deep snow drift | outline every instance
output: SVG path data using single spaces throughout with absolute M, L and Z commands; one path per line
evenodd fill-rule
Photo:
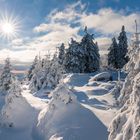
M 102 81 L 93 81 L 94 77 L 94 74 L 68 74 L 63 81 L 64 83 L 60 84 L 55 90 L 52 94 L 52 99 L 47 108 L 42 111 L 39 116 L 38 121 L 36 132 L 38 133 L 38 137 L 36 136 L 37 139 L 52 140 L 50 139 L 77 140 L 84 140 L 86 139 L 91 140 L 95 139 L 104 140 L 108 140 L 108 126 L 115 114 L 116 110 L 116 99 L 118 95 L 118 91 L 117 82 L 113 81 L 106 82 Z
M 42 111 L 39 116 L 39 122 L 37 126 L 38 128 L 38 132 L 41 132 L 42 137 L 46 140 L 50 139 L 53 136 L 61 137 L 65 140 L 84 140 L 88 138 L 88 140 L 93 140 L 93 138 L 97 138 L 101 140 L 107 138 L 108 132 L 107 134 L 106 128 L 98 118 L 89 110 L 85 108 L 76 101 L 76 97 L 75 96 L 66 86 L 67 85 L 60 85 L 53 93 L 53 98 L 49 105 L 49 108 Z M 100 130 L 102 133 L 102 135 L 99 135 L 98 131 Z
M 29 86 L 25 84 L 21 86 L 21 90 L 15 91 L 7 95 L 5 104 L 2 109 L 1 123 L 0 130 L 0 138 L 7 140 L 14 140 L 19 139 L 24 140 L 26 136 L 26 140 L 84 140 L 86 139 L 91 140 L 95 139 L 100 140 L 108 140 L 108 127 L 114 116 L 117 109 L 116 105 L 116 101 L 119 92 L 119 88 L 116 81 L 107 81 L 103 79 L 98 81 L 94 80 L 96 76 L 96 72 L 92 74 L 72 74 L 66 75 L 62 83 L 48 96 L 52 96 L 51 100 L 43 95 L 43 99 L 34 96 L 30 93 Z
M 16 85 L 9 91 L 5 98 L 5 103 L 3 107 L 2 107 L 0 119 L 0 139 L 7 140 L 16 140 L 20 139 L 21 140 L 25 140 L 25 136 L 26 138 L 26 140 L 34 140 L 32 139 L 33 127 L 35 126 L 37 119 L 39 111 L 46 106 L 46 103 L 42 102 L 41 102 L 40 106 L 33 106 L 31 102 L 28 101 L 30 100 L 34 103 L 35 101 L 35 105 L 39 104 L 40 102 L 38 98 L 37 99 L 30 94 L 28 90 L 26 90 L 22 91 L 22 89 Z M 26 94 L 29 95 L 27 101 Z M 25 88 L 25 86 L 22 87 Z M 16 86 L 16 90 L 15 88 Z M 4 99 L 4 96 L 3 97 Z M 23 97 L 24 96 L 26 97 Z

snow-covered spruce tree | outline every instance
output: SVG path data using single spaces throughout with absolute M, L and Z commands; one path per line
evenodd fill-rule
M 85 27 L 85 34 L 80 43 L 79 43 L 72 39 L 71 44 L 70 42 L 69 47 L 66 51 L 65 60 L 64 66 L 65 65 L 66 72 L 71 73 L 88 73 L 93 72 L 98 70 L 100 66 L 100 58 L 98 46 L 97 42 L 94 42 L 93 39 L 93 33 L 92 35 L 87 32 L 87 27 Z
M 44 65 L 42 69 L 42 74 L 41 78 L 42 84 L 42 88 L 48 87 L 47 86 L 47 77 L 49 73 L 51 64 L 50 54 L 47 54 L 45 58 L 44 59 Z
M 77 42 L 73 39 L 71 39 L 71 44 L 70 42 L 69 47 L 66 51 L 64 63 L 65 69 L 67 73 L 80 73 L 84 72 L 85 66 L 85 58 L 84 60 L 85 53 L 83 47 Z
M 115 36 L 113 39 L 112 37 L 112 42 L 110 48 L 109 47 L 108 60 L 108 65 L 109 67 L 118 69 L 119 68 L 118 65 L 119 54 L 120 56 L 118 49 L 118 45 L 116 41 L 116 40 Z
M 35 70 L 35 67 L 38 62 L 38 56 L 35 56 L 35 58 L 28 72 L 27 77 L 29 81 L 32 79 L 34 68 Z
M 35 67 L 32 72 L 33 75 L 32 75 L 30 87 L 32 91 L 37 91 L 41 89 L 42 85 L 41 76 L 42 78 L 42 61 L 40 57 L 39 56 L 37 63 L 36 62 Z
M 2 72 L 0 76 L 0 89 L 4 92 L 8 91 L 10 87 L 11 83 L 12 85 L 12 80 L 13 76 L 11 72 L 11 66 L 10 59 L 8 58 L 6 58 L 4 66 L 2 70 Z
M 118 71 L 118 79 L 120 82 L 120 75 L 121 70 L 128 61 L 129 59 L 127 54 L 128 52 L 127 36 L 126 35 L 125 28 L 126 27 L 122 26 L 122 29 L 120 34 L 118 38 L 119 43 L 117 44 L 116 40 L 117 39 L 113 38 L 112 43 L 109 49 L 108 58 L 108 65 L 112 67 L 117 69 Z
M 109 140 L 140 140 L 140 49 L 139 45 L 134 44 L 133 46 L 133 50 L 130 54 L 129 59 L 130 57 L 130 60 L 127 65 L 126 64 L 129 73 L 126 79 L 122 90 L 120 95 L 118 104 L 122 107 L 121 108 L 117 113 L 116 117 L 113 120 L 109 128 L 110 133 L 109 136 Z
M 60 81 L 63 76 L 63 75 L 65 72 L 63 68 L 63 65 L 60 64 L 58 60 L 59 60 L 56 54 L 54 54 L 54 56 L 50 63 L 50 68 L 48 73 L 46 79 L 45 83 L 47 88 L 52 89 L 54 89 L 57 85 L 57 83 L 58 85 Z
M 33 75 L 30 83 L 30 88 L 32 92 L 35 92 L 40 90 L 41 89 L 45 88 L 54 89 L 59 82 L 62 77 L 62 76 L 65 72 L 64 69 L 63 64 L 61 64 L 63 60 L 62 59 L 62 52 L 60 51 L 58 52 L 61 53 L 61 57 L 60 54 L 57 56 L 57 54 L 55 53 L 53 58 L 54 59 L 50 60 L 50 56 L 48 55 L 47 54 L 45 59 L 44 57 L 41 61 L 41 57 L 40 59 L 38 59 L 37 65 L 36 63 L 35 67 L 33 71 Z
M 125 28 L 126 27 L 122 26 L 122 29 L 118 38 L 119 41 L 118 46 L 118 51 L 119 55 L 118 58 L 119 56 L 118 63 L 118 67 L 119 69 L 123 68 L 123 67 L 129 60 L 128 56 L 127 55 L 128 49 L 127 38 L 125 30 Z
M 11 102 L 13 97 L 20 97 L 21 95 L 21 91 L 22 91 L 20 82 L 18 81 L 16 77 L 12 80 L 12 84 L 10 86 L 10 90 L 9 88 L 8 95 L 9 93 L 7 103 L 10 103 Z
M 45 88 L 45 87 L 50 89 L 54 89 L 57 85 L 57 83 L 58 85 L 61 79 L 62 79 L 63 75 L 65 72 L 63 63 L 61 62 L 65 61 L 62 59 L 64 59 L 63 57 L 65 56 L 62 56 L 62 52 L 60 50 L 58 56 L 57 56 L 56 52 L 54 55 L 52 60 L 48 59 L 48 61 L 47 61 L 45 69 L 46 69 L 44 75 L 45 73 L 45 79 L 43 83 L 43 86 L 41 87 Z M 61 53 L 61 58 L 60 56 Z
M 63 65 L 65 56 L 65 47 L 63 42 L 59 48 L 58 61 L 61 65 Z
M 84 37 L 83 37 L 81 42 L 80 44 L 81 46 L 84 50 L 85 67 L 84 72 L 88 73 L 93 72 L 99 70 L 100 64 L 100 58 L 98 46 L 97 41 L 96 43 L 93 41 L 94 37 L 93 39 L 93 34 L 89 34 L 87 31 L 87 29 L 85 26 L 85 33 Z

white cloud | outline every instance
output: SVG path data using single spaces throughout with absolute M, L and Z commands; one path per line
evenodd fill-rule
M 2 49 L 0 52 L 0 60 L 2 61 L 8 57 L 10 57 L 12 60 L 13 61 L 25 62 L 29 62 L 33 60 L 34 56 L 38 54 L 37 50 L 36 52 L 31 50 L 16 51 L 14 51 L 7 49 Z
M 18 45 L 22 45 L 23 43 L 23 39 L 19 38 L 12 40 L 12 44 L 17 46 Z
M 129 32 L 134 32 L 134 22 L 136 18 L 140 23 L 140 13 L 132 13 L 126 14 L 123 10 L 119 11 L 116 11 L 110 8 L 104 8 L 100 9 L 95 13 L 89 13 L 84 10 L 85 6 L 81 2 L 77 2 L 76 4 L 68 6 L 62 11 L 55 10 L 48 15 L 50 16 L 47 16 L 47 21 L 49 18 L 49 23 L 43 23 L 33 29 L 35 30 L 33 31 L 40 32 L 63 30 L 69 29 L 70 25 L 73 24 L 79 23 L 81 26 L 81 27 L 88 26 L 89 29 L 93 29 L 94 31 L 99 32 L 104 35 L 115 34 L 119 32 L 120 32 L 122 25 L 125 25 L 126 27 L 126 31 Z M 78 9 L 77 11 L 77 7 L 79 7 Z
M 39 36 L 35 38 L 34 39 L 33 41 L 28 44 L 28 48 L 32 48 L 36 49 L 41 52 L 42 50 L 43 52 L 49 50 L 51 52 L 53 52 L 57 49 L 55 48 L 61 45 L 61 43 L 65 43 L 65 44 L 67 48 L 67 45 L 71 37 L 77 38 L 77 39 L 81 37 L 77 34 L 80 28 L 81 27 L 76 27 L 74 28 L 69 25 L 70 24 L 63 24 L 59 23 L 49 24 L 51 23 L 43 25 L 44 26 L 42 29 L 42 25 L 35 28 L 34 30 L 36 30 L 38 32 L 43 32 L 47 31 L 48 32 L 44 35 Z
M 45 44 L 47 45 L 41 48 L 44 49 L 51 49 L 55 48 L 59 44 L 63 42 L 67 44 L 68 40 L 72 37 L 80 39 L 81 38 L 78 34 L 79 30 L 80 31 L 81 27 L 84 28 L 84 26 L 88 26 L 89 29 L 93 29 L 96 32 L 100 33 L 102 37 L 95 38 L 98 43 L 100 48 L 100 52 L 103 53 L 107 53 L 107 50 L 111 42 L 111 38 L 107 38 L 112 34 L 114 36 L 118 35 L 121 29 L 122 25 L 126 25 L 126 31 L 129 32 L 134 32 L 134 20 L 136 19 L 140 20 L 140 16 L 139 13 L 132 13 L 127 15 L 125 12 L 121 11 L 115 11 L 110 8 L 104 8 L 95 13 L 87 13 L 85 9 L 86 5 L 82 4 L 81 2 L 77 2 L 77 3 L 67 6 L 63 11 L 59 11 L 56 9 L 51 12 L 46 18 L 46 22 L 45 22 L 34 28 L 34 31 L 38 33 L 43 32 L 47 35 L 43 35 L 37 38 L 38 43 L 36 44 L 43 44 L 41 45 L 42 47 L 44 43 Z M 72 24 L 79 24 L 76 26 L 72 27 Z
M 33 29 L 35 30 L 33 31 L 38 32 L 50 32 L 55 31 L 53 32 L 57 31 L 64 32 L 69 32 L 70 34 L 77 33 L 77 32 L 79 28 L 80 27 L 75 27 L 75 28 L 70 26 L 70 24 L 58 23 L 45 23 L 47 24 L 44 23 L 42 24 L 41 24 Z
M 67 5 L 63 11 L 60 11 L 56 9 L 51 12 L 46 18 L 46 20 L 51 19 L 52 22 L 62 21 L 69 22 L 75 21 L 78 17 L 81 17 L 82 12 L 85 11 L 86 6 L 87 5 L 80 2 L 82 1 L 77 1 L 76 3 L 69 5 Z
M 33 31 L 37 33 L 47 33 L 44 35 L 40 35 L 40 36 L 36 38 L 34 42 L 32 42 L 33 46 L 38 46 L 40 45 L 41 50 L 50 49 L 48 50 L 53 50 L 59 45 L 62 43 L 65 43 L 67 47 L 67 45 L 69 41 L 72 37 L 78 39 L 80 38 L 80 34 L 79 36 L 78 33 L 80 30 L 80 26 L 74 26 L 71 24 L 76 23 L 77 19 L 81 17 L 80 13 L 75 9 L 78 7 L 80 8 L 80 11 L 84 9 L 85 5 L 82 5 L 80 1 L 78 1 L 78 2 L 72 5 L 67 6 L 63 11 L 53 10 L 46 18 L 47 21 L 34 28 Z
M 100 9 L 97 13 L 90 13 L 88 14 L 84 13 L 79 21 L 79 24 L 80 22 L 82 26 L 89 26 L 87 27 L 93 29 L 97 32 L 101 32 L 100 33 L 108 35 L 108 34 L 112 34 L 120 32 L 122 25 L 125 25 L 127 33 L 128 32 L 134 32 L 134 22 L 136 18 L 140 23 L 140 14 L 138 13 L 131 13 L 127 15 L 122 11 L 115 11 L 110 8 L 102 8 L 104 9 Z

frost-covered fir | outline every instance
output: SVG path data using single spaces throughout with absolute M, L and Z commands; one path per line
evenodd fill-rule
M 87 28 L 85 28 L 85 34 L 80 43 L 79 43 L 72 39 L 70 45 L 69 43 L 69 47 L 66 52 L 65 59 L 65 66 L 66 72 L 71 73 L 90 73 L 98 70 L 100 66 L 100 57 L 99 52 L 98 45 L 97 43 L 93 41 L 93 35 L 92 35 L 87 32 Z
M 73 39 L 71 39 L 71 44 L 70 42 L 69 47 L 66 51 L 65 59 L 64 63 L 65 67 L 67 73 L 80 73 L 84 72 L 85 66 L 85 61 L 84 56 L 85 58 L 85 53 L 83 47 L 77 42 Z
M 123 68 L 123 67 L 129 60 L 128 56 L 127 55 L 128 49 L 127 38 L 125 30 L 125 28 L 126 27 L 122 26 L 122 29 L 118 38 L 119 43 L 118 44 L 118 51 L 119 55 L 118 58 L 119 56 L 118 63 L 118 67 L 119 69 Z
M 56 54 L 54 54 L 54 56 L 50 63 L 50 68 L 48 73 L 46 79 L 45 83 L 47 88 L 52 89 L 54 89 L 60 81 L 62 79 L 63 75 L 65 72 L 63 68 L 63 64 L 62 66 L 59 62 L 59 60 Z
M 126 79 L 122 90 L 119 99 L 119 104 L 121 107 L 116 116 L 113 120 L 110 126 L 109 131 L 110 131 L 109 140 L 140 140 L 140 46 L 134 42 L 135 43 L 133 46 L 133 52 L 131 52 L 130 57 L 129 55 L 130 60 L 127 65 L 127 70 L 128 68 L 129 73 Z
M 33 75 L 30 82 L 30 88 L 32 92 L 35 92 L 45 88 L 54 89 L 59 82 L 65 72 L 64 69 L 63 64 L 61 64 L 62 60 L 61 58 L 62 58 L 62 52 L 60 51 L 58 52 L 61 53 L 61 57 L 60 58 L 60 53 L 57 57 L 57 55 L 55 52 L 53 59 L 51 59 L 49 55 L 46 55 L 46 58 L 41 59 L 40 56 L 37 63 L 38 64 L 36 64 L 34 69 L 32 73 L 33 73 Z
M 115 38 L 112 39 L 112 43 L 109 49 L 108 58 L 108 65 L 111 67 L 118 69 L 122 69 L 124 65 L 128 62 L 129 59 L 127 54 L 128 52 L 127 36 L 126 35 L 125 28 L 126 27 L 122 26 L 122 29 L 120 34 L 118 38 L 119 43 L 117 45 L 117 42 Z
M 21 90 L 22 92 L 20 81 L 16 80 L 18 79 L 16 77 L 15 80 L 14 78 L 10 87 L 10 90 L 8 91 L 11 96 L 20 97 L 21 95 Z
M 112 43 L 109 49 L 108 58 L 108 65 L 109 67 L 118 69 L 119 68 L 118 65 L 118 61 L 120 53 L 119 53 L 118 49 L 118 45 L 116 41 L 116 40 L 115 36 L 113 39 L 112 37 Z
M 45 88 L 47 84 L 46 82 L 48 81 L 46 80 L 49 72 L 50 70 L 51 59 L 50 58 L 50 54 L 48 53 L 44 59 L 44 64 L 42 68 L 42 74 L 40 78 L 42 82 L 42 88 Z
M 65 47 L 63 42 L 59 48 L 58 61 L 60 64 L 61 65 L 63 65 L 65 57 Z
M 0 76 L 0 87 L 1 91 L 3 91 L 4 92 L 9 90 L 10 86 L 12 83 L 13 76 L 11 72 L 11 66 L 10 59 L 8 58 L 6 58 L 4 66 L 2 70 L 2 72 Z
M 93 41 L 94 37 L 93 39 L 93 34 L 89 34 L 87 31 L 87 27 L 85 27 L 85 34 L 83 38 L 82 39 L 81 43 L 80 43 L 82 47 L 84 50 L 85 67 L 84 72 L 88 73 L 93 72 L 99 70 L 100 64 L 100 58 L 98 46 L 97 41 L 96 43 Z
M 30 86 L 32 91 L 35 91 L 40 90 L 42 85 L 43 81 L 41 81 L 42 73 L 42 61 L 40 57 L 39 57 L 37 61 L 36 62 L 34 69 L 32 71 L 32 75 L 31 82 Z
M 27 77 L 29 81 L 32 79 L 33 73 L 34 70 L 36 65 L 38 62 L 38 56 L 36 56 L 33 62 L 33 63 L 30 68 L 28 72 Z

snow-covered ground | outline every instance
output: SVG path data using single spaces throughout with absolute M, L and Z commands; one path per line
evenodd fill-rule
M 1 105 L 2 110 L 0 124 L 1 122 L 0 131 L 0 139 L 5 140 L 25 140 L 26 137 L 26 140 L 33 140 L 33 129 L 37 122 L 37 118 L 40 111 L 41 110 L 46 107 L 47 104 L 45 102 L 38 98 L 33 96 L 28 89 L 28 87 L 27 85 L 23 85 L 23 89 L 21 96 L 16 98 L 12 98 L 9 104 L 1 104 L 2 106 Z M 9 96 L 10 94 L 6 96 L 6 97 L 9 102 L 10 97 Z M 2 96 L 3 98 L 5 97 L 3 96 Z M 3 105 L 3 109 L 2 107 Z M 7 126 L 8 124 L 8 128 Z
M 51 93 L 53 99 L 35 97 L 30 92 L 29 88 L 27 84 L 22 85 L 22 92 L 20 98 L 14 98 L 12 102 L 8 105 L 4 104 L 4 100 L 0 96 L 1 100 L 0 109 L 2 108 L 2 111 L 8 113 L 9 117 L 4 121 L 12 123 L 12 127 L 7 127 L 3 125 L 0 126 L 0 139 L 5 140 L 26 140 L 44 140 L 94 140 L 108 140 L 108 127 L 114 116 L 117 110 L 116 103 L 116 99 L 118 96 L 118 89 L 116 81 L 101 81 L 93 80 L 95 74 L 68 74 L 65 78 L 61 84 Z M 0 123 L 3 124 L 3 122 Z
M 58 88 L 51 94 L 58 96 L 53 98 L 49 105 L 49 109 L 47 108 L 42 111 L 39 116 L 39 120 L 36 131 L 39 132 L 39 138 L 48 140 L 52 138 L 59 139 L 70 140 L 68 139 L 79 140 L 83 140 L 87 139 L 89 140 L 93 140 L 93 138 L 101 140 L 108 140 L 108 127 L 115 114 L 117 110 L 116 103 L 116 99 L 118 96 L 118 85 L 116 81 L 93 81 L 94 77 L 94 74 L 71 74 L 66 76 L 66 77 L 63 81 L 64 83 L 58 86 Z M 72 96 L 72 101 L 67 103 L 68 100 L 66 95 Z M 77 98 L 73 102 L 73 95 Z M 45 122 L 47 124 L 44 126 Z
M 97 116 L 97 117 L 106 127 L 107 128 L 110 122 L 114 116 L 117 109 L 116 106 L 116 96 L 118 97 L 117 85 L 117 81 L 110 81 L 106 82 L 100 81 L 92 81 L 94 75 L 82 74 L 77 76 L 75 75 L 69 75 L 65 80 L 68 85 L 73 89 L 74 93 L 77 97 L 77 100 L 86 108 L 90 110 L 93 114 Z M 80 82 L 81 81 L 83 82 Z M 77 86 L 74 86 L 75 85 Z

